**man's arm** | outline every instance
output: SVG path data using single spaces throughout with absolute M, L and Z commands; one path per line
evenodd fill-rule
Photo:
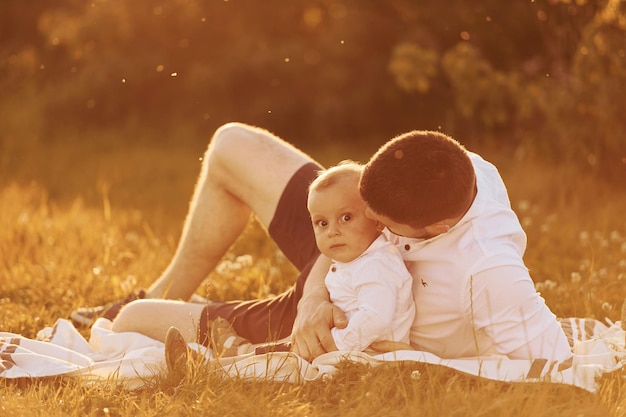
M 310 272 L 304 285 L 302 297 L 298 304 L 298 311 L 292 333 L 293 351 L 305 359 L 310 360 L 326 352 L 338 350 L 330 332 L 331 327 L 344 328 L 348 325 L 345 313 L 330 302 L 329 295 L 324 283 L 325 277 L 331 263 L 327 257 L 320 255 Z
M 472 304 L 471 311 L 477 331 L 483 329 L 490 337 L 497 352 L 512 358 L 531 359 L 543 358 L 550 360 L 562 361 L 571 357 L 571 351 L 566 337 L 554 315 L 537 292 L 526 268 L 512 265 L 491 268 L 474 274 L 472 278 Z

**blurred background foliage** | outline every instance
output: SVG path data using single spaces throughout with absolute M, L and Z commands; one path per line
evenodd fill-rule
M 91 0 L 53 0 L 43 1 L 1 0 L 0 11 L 0 150 L 5 168 L 19 162 L 19 155 L 55 143 L 70 146 L 92 141 L 115 141 L 114 146 L 157 143 L 167 146 L 205 146 L 210 133 L 222 123 L 235 120 L 264 126 L 305 149 L 341 143 L 377 145 L 394 135 L 410 129 L 439 129 L 454 136 L 468 146 L 483 145 L 542 157 L 612 182 L 622 182 L 626 173 L 626 0 L 456 0 L 442 1 L 386 0 Z

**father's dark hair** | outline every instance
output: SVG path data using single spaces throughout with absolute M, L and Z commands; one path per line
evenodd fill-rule
M 415 228 L 422 228 L 440 221 L 456 217 L 464 213 L 470 205 L 474 195 L 475 173 L 471 160 L 465 148 L 458 142 L 445 134 L 434 131 L 412 131 L 393 138 L 381 147 L 364 167 L 359 186 L 362 197 L 373 211 L 387 217 L 395 222 L 409 225 Z

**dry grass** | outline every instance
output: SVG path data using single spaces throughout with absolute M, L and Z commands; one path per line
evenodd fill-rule
M 44 157 L 33 155 L 0 171 L 6 180 L 0 190 L 0 329 L 32 337 L 43 327 L 53 323 L 79 305 L 98 304 L 125 295 L 131 289 L 148 285 L 159 274 L 173 253 L 198 168 L 197 160 L 202 150 L 129 149 L 100 152 L 50 147 Z M 163 374 L 140 391 L 127 392 L 112 383 L 90 387 L 68 378 L 33 381 L 0 381 L 0 414 L 4 416 L 283 416 L 465 415 L 480 416 L 626 416 L 626 374 L 620 371 L 603 378 L 599 392 L 591 394 L 569 386 L 534 384 L 507 384 L 467 377 L 443 368 L 406 363 L 391 364 L 374 368 L 346 363 L 332 380 L 296 385 L 268 382 L 245 383 L 215 377 L 201 368 L 190 370 L 187 380 L 179 384 Z M 585 178 L 570 167 L 549 166 L 530 160 L 487 151 L 487 157 L 498 164 L 507 183 L 514 206 L 528 231 L 529 243 L 526 260 L 544 297 L 557 315 L 619 319 L 626 273 L 626 196 L 622 189 L 615 189 Z M 251 223 L 245 237 L 233 247 L 218 272 L 211 275 L 199 293 L 217 298 L 262 297 L 287 287 L 294 272 L 256 224 Z M 339 152 L 326 157 L 328 163 L 347 157 Z

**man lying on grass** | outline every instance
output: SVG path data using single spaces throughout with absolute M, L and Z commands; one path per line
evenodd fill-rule
M 571 350 L 557 319 L 537 292 L 523 260 L 527 237 L 510 205 L 505 187 L 495 167 L 444 134 L 428 131 L 411 131 L 388 141 L 365 165 L 359 184 L 360 193 L 368 206 L 366 215 L 386 226 L 382 234 L 400 250 L 413 279 L 413 297 L 417 311 L 410 332 L 410 345 L 380 342 L 370 346 L 379 351 L 401 348 L 411 348 L 430 352 L 442 358 L 458 358 L 496 354 L 516 358 L 563 361 L 571 357 Z M 149 336 L 163 340 L 168 326 L 177 325 L 186 341 L 207 340 L 211 322 L 218 317 L 226 319 L 238 334 L 254 343 L 262 343 L 291 335 L 296 353 L 308 360 L 337 349 L 331 333 L 332 328 L 344 328 L 348 323 L 345 313 L 331 303 L 323 280 L 331 261 L 319 252 L 307 209 L 307 189 L 321 167 L 310 157 L 266 130 L 238 123 L 221 126 L 215 133 L 209 145 L 177 250 L 168 267 L 150 288 L 141 294 L 145 298 L 189 299 L 244 229 L 250 215 L 255 213 L 284 254 L 301 271 L 293 287 L 281 295 L 263 300 L 216 302 L 201 304 L 170 301 L 160 306 L 158 316 L 153 316 L 154 330 Z M 126 299 L 106 306 L 80 309 L 70 315 L 76 322 L 89 323 L 99 315 L 114 319 Z M 116 320 L 113 328 L 118 331 L 133 331 L 145 325 L 133 320 Z M 129 303 L 127 318 L 137 303 Z
M 319 251 L 333 261 L 324 281 L 332 303 L 346 314 L 348 325 L 344 328 L 331 328 L 331 334 L 338 349 L 346 351 L 366 351 L 374 341 L 400 342 L 407 346 L 415 314 L 415 309 L 412 291 L 412 277 L 406 267 L 399 250 L 380 233 L 384 226 L 366 215 L 367 207 L 359 192 L 358 186 L 363 166 L 350 161 L 345 161 L 339 165 L 319 172 L 319 176 L 310 183 L 307 204 Z M 209 324 L 210 334 L 204 335 L 201 341 L 211 348 L 215 356 L 228 357 L 243 355 L 257 350 L 257 346 L 236 334 L 228 322 L 217 317 Z M 158 337 L 163 334 L 163 329 L 154 328 L 160 323 L 150 319 L 155 315 L 159 316 L 161 307 L 169 303 L 164 300 L 138 300 L 130 306 L 121 310 L 114 323 L 114 328 L 125 322 L 133 323 L 137 332 L 154 334 Z M 173 370 L 181 368 L 176 364 L 188 356 L 186 338 L 173 326 L 167 333 L 165 339 L 165 352 L 168 369 Z M 291 350 L 294 340 L 280 345 L 264 346 L 265 350 Z

